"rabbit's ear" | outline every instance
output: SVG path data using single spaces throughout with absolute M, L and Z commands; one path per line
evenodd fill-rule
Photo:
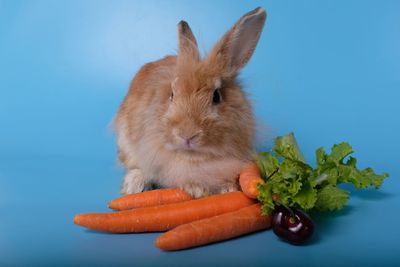
M 208 60 L 213 61 L 213 63 L 221 64 L 227 73 L 234 74 L 242 68 L 250 59 L 254 51 L 260 37 L 266 18 L 266 13 L 265 9 L 258 7 L 241 17 L 237 22 L 222 38 L 216 45 L 208 56 Z
M 178 24 L 179 45 L 179 49 L 178 58 L 185 59 L 191 59 L 195 61 L 199 61 L 200 59 L 200 55 L 198 49 L 197 42 L 187 22 L 186 22 L 182 20 Z

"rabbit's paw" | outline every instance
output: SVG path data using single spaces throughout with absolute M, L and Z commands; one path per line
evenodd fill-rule
M 227 183 L 222 186 L 221 187 L 219 191 L 220 195 L 221 194 L 229 192 L 232 192 L 239 191 L 239 185 L 235 182 L 231 182 L 233 183 Z
M 125 175 L 123 184 L 121 190 L 121 194 L 126 195 L 124 194 L 129 194 L 138 193 L 144 191 L 146 188 L 146 180 L 147 180 L 143 175 L 140 169 L 131 169 L 133 170 L 129 170 L 127 174 Z
M 197 198 L 203 197 L 209 195 L 209 191 L 205 188 L 198 184 L 197 184 L 190 183 L 183 186 L 182 189 L 192 196 L 192 197 Z

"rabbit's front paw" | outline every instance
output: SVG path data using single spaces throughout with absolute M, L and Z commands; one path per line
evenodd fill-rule
M 142 173 L 140 169 L 131 169 L 133 170 L 129 170 L 127 174 L 125 175 L 123 184 L 121 190 L 121 194 L 125 195 L 126 194 L 131 194 L 141 192 L 145 190 L 145 185 L 146 180 Z
M 232 192 L 239 191 L 239 185 L 236 183 L 229 183 L 222 185 L 219 191 L 220 194 L 226 193 L 228 192 Z
M 181 188 L 193 197 L 196 198 L 198 198 L 203 197 L 209 195 L 209 194 L 208 190 L 201 186 L 197 184 L 191 184 L 193 183 L 182 186 L 184 187 Z

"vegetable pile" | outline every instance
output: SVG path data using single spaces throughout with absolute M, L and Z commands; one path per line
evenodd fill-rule
M 306 213 L 311 210 L 330 211 L 342 209 L 349 199 L 349 192 L 337 187 L 342 183 L 350 183 L 359 189 L 371 187 L 379 188 L 388 174 L 377 175 L 371 168 L 360 170 L 356 167 L 356 159 L 349 155 L 353 152 L 349 143 L 341 143 L 333 146 L 330 155 L 321 148 L 317 149 L 316 154 L 317 161 L 315 169 L 308 165 L 299 149 L 293 134 L 277 137 L 273 151 L 260 153 L 255 160 L 244 167 L 239 174 L 239 183 L 243 192 L 233 192 L 195 199 L 180 189 L 161 189 L 123 196 L 110 202 L 109 207 L 117 211 L 108 213 L 93 213 L 79 214 L 74 217 L 74 223 L 94 230 L 117 233 L 157 232 L 166 231 L 158 237 L 155 243 L 162 250 L 180 250 L 216 242 L 272 227 L 274 233 L 284 240 L 296 245 L 306 242 L 313 235 L 314 223 Z

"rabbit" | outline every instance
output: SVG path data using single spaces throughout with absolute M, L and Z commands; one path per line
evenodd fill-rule
M 171 55 L 159 60 L 145 64 L 135 76 L 114 120 L 119 160 L 127 171 L 121 190 L 121 195 L 140 192 L 150 189 L 155 185 L 160 188 L 180 188 L 196 198 L 216 194 L 239 190 L 238 177 L 241 168 L 254 158 L 255 125 L 251 105 L 237 78 L 239 71 L 246 65 L 253 53 L 260 37 L 266 18 L 266 11 L 259 7 L 241 17 L 233 27 L 225 33 L 210 52 L 201 59 L 196 40 L 188 24 L 184 20 L 178 23 L 179 48 L 177 55 Z

